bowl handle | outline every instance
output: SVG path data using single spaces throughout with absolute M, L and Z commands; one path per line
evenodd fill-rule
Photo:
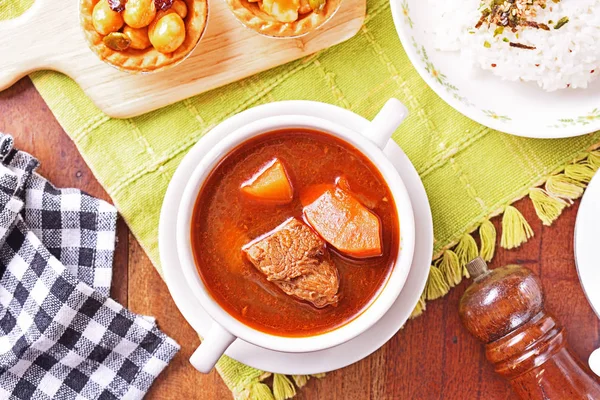
M 390 98 L 371 122 L 369 126 L 362 134 L 376 144 L 379 148 L 383 150 L 395 131 L 402 123 L 409 113 L 407 108 L 396 98 Z
M 208 334 L 190 358 L 190 362 L 193 366 L 195 368 L 202 373 L 208 373 L 210 372 L 227 349 L 237 338 L 230 333 L 218 324 L 214 322 Z

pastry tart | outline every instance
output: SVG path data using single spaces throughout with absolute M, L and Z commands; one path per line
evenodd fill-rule
M 263 35 L 275 37 L 298 37 L 314 31 L 330 19 L 340 6 L 341 0 L 226 0 L 235 16 L 246 26 Z
M 206 28 L 208 12 L 208 0 L 80 0 L 80 22 L 91 50 L 104 61 L 121 70 L 134 73 L 159 71 L 183 61 L 197 45 Z

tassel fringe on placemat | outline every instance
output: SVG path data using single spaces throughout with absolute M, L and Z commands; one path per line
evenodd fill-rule
M 301 388 L 306 385 L 311 378 L 323 378 L 326 374 L 300 375 L 292 375 L 274 374 L 258 370 L 235 361 L 224 355 L 219 361 L 216 367 L 221 375 L 226 384 L 232 392 L 236 400 L 284 400 L 293 398 L 297 392 L 297 388 Z
M 591 150 L 582 159 L 564 167 L 562 170 L 547 177 L 543 184 L 532 188 L 522 196 L 486 218 L 473 231 L 479 231 L 479 247 L 472 233 L 464 234 L 457 242 L 449 245 L 434 257 L 425 289 L 419 302 L 412 313 L 411 318 L 421 315 L 426 308 L 426 301 L 437 299 L 446 295 L 451 288 L 459 284 L 463 277 L 469 277 L 465 267 L 467 263 L 478 255 L 487 261 L 491 261 L 495 253 L 497 234 L 496 229 L 490 220 L 493 216 L 502 215 L 500 247 L 507 249 L 514 249 L 525 243 L 534 236 L 534 232 L 525 217 L 511 204 L 523 197 L 529 197 L 534 207 L 536 214 L 545 226 L 549 226 L 560 216 L 563 210 L 583 195 L 585 188 L 600 167 L 600 150 Z

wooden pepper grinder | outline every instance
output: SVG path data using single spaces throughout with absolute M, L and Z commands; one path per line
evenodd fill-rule
M 494 364 L 496 372 L 508 379 L 516 393 L 523 399 L 555 400 L 600 399 L 600 385 L 570 351 L 564 335 L 564 329 L 544 308 L 544 301 L 540 279 L 528 269 L 517 265 L 512 265 L 490 270 L 483 259 L 479 258 L 466 265 L 474 281 L 461 298 L 459 309 L 461 320 L 470 333 L 485 343 L 487 359 Z

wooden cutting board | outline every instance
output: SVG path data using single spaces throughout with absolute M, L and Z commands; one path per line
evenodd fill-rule
M 298 39 L 276 39 L 264 37 L 245 27 L 233 16 L 224 0 L 209 0 L 209 18 L 207 30 L 204 37 L 191 56 L 180 65 L 156 74 L 134 75 L 119 71 L 103 62 L 89 49 L 79 24 L 79 0 L 37 0 L 25 14 L 13 20 L 0 22 L 0 90 L 7 88 L 20 78 L 33 71 L 47 69 L 59 71 L 73 78 L 98 107 L 111 117 L 126 118 L 136 116 L 193 96 L 302 57 L 345 41 L 357 33 L 365 18 L 366 0 L 344 0 L 336 15 L 318 31 Z

